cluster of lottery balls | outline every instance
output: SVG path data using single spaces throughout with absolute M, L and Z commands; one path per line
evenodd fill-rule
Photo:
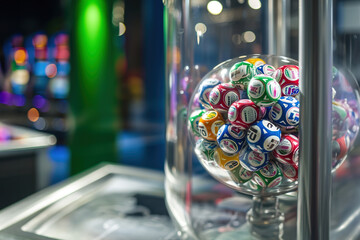
M 199 137 L 196 143 L 195 150 L 197 156 L 208 161 L 215 161 L 219 167 L 228 171 L 232 179 L 237 183 L 242 184 L 248 182 L 253 189 L 271 188 L 280 185 L 284 177 L 292 181 L 296 181 L 298 176 L 298 163 L 299 141 L 297 135 L 297 130 L 299 123 L 299 102 L 296 97 L 299 92 L 299 70 L 297 65 L 284 65 L 277 68 L 265 63 L 262 59 L 252 58 L 234 64 L 229 71 L 229 82 L 225 83 L 216 78 L 208 78 L 202 81 L 198 88 L 196 99 L 201 107 L 190 114 L 188 125 L 192 134 Z
M 299 68 L 295 65 L 284 65 L 277 68 L 265 63 L 261 58 L 250 58 L 245 61 L 235 63 L 230 69 L 227 76 L 219 80 L 217 75 L 202 80 L 193 99 L 194 104 L 200 106 L 190 114 L 188 125 L 190 131 L 196 140 L 195 152 L 200 159 L 217 163 L 218 167 L 228 171 L 233 181 L 239 184 L 247 183 L 252 189 L 257 190 L 279 186 L 284 180 L 295 182 L 298 176 L 299 142 L 298 136 L 299 114 L 299 103 L 298 99 L 299 87 Z M 333 83 L 341 92 L 337 94 L 334 88 L 332 92 L 333 96 L 332 116 L 333 130 L 332 164 L 334 169 L 344 160 L 359 131 L 359 121 L 357 103 L 357 98 L 353 97 L 352 89 L 347 86 L 347 80 L 342 73 L 333 68 Z M 340 95 L 340 99 L 336 99 L 335 95 Z

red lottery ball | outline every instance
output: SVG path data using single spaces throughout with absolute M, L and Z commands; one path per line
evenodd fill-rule
M 209 100 L 210 104 L 215 110 L 223 112 L 229 111 L 228 110 L 231 105 L 231 104 L 240 99 L 240 95 L 238 90 L 232 84 L 228 83 L 222 83 L 222 84 L 215 86 L 211 91 L 209 96 Z
M 277 80 L 280 85 L 282 94 L 282 96 L 296 96 L 299 92 L 299 70 L 298 66 L 294 65 L 285 65 L 278 68 L 277 69 L 273 75 L 273 77 Z
M 278 165 L 282 172 L 285 177 L 293 181 L 296 181 L 298 178 L 298 164 L 288 164 L 278 163 Z
M 251 125 L 262 118 L 262 113 L 261 109 L 250 100 L 246 99 L 242 99 L 233 103 L 230 107 L 228 113 L 228 119 L 230 123 L 242 129 L 246 129 L 250 127 L 250 125 Z
M 298 138 L 294 135 L 290 134 L 284 134 L 281 139 L 279 145 L 272 152 L 273 157 L 279 162 L 283 163 L 284 164 L 298 164 L 299 142 Z

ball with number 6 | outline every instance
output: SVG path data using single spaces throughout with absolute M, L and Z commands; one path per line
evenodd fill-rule
M 209 111 L 203 114 L 199 120 L 198 129 L 201 136 L 203 138 L 210 141 L 216 141 L 217 133 L 221 126 L 225 124 L 225 121 L 220 113 L 214 110 L 213 111 Z
M 255 150 L 254 151 L 266 153 L 273 151 L 278 145 L 280 143 L 281 135 L 281 131 L 279 127 L 267 120 L 260 120 L 254 124 L 248 129 L 247 136 L 247 141 L 251 149 Z

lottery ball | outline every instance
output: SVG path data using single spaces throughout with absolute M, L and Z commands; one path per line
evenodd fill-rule
M 204 110 L 196 110 L 190 115 L 188 125 L 190 131 L 196 136 L 200 137 L 202 135 L 200 135 L 198 127 L 199 121 L 201 117 L 206 111 Z
M 240 99 L 240 94 L 239 92 L 232 84 L 228 83 L 223 83 L 214 87 L 211 91 L 209 97 L 209 101 L 212 108 L 218 111 L 225 112 L 227 112 L 231 104 Z
M 260 191 L 264 188 L 260 186 L 259 186 L 253 178 L 248 182 L 250 188 L 256 191 Z
M 221 126 L 225 124 L 225 122 L 223 118 L 220 113 L 214 110 L 213 111 L 209 111 L 203 114 L 199 120 L 198 129 L 201 136 L 203 138 L 210 141 L 216 141 L 217 133 Z
M 350 145 L 350 141 L 349 137 L 345 135 L 337 139 L 332 141 L 332 151 L 333 159 L 340 160 L 345 157 L 348 151 Z
M 336 138 L 342 136 L 344 132 L 348 129 L 350 124 L 349 113 L 347 110 L 346 106 L 339 101 L 333 101 L 332 104 L 332 118 L 333 132 L 333 136 Z
M 224 124 L 219 130 L 217 136 L 217 141 L 220 148 L 225 152 L 230 154 L 234 154 L 239 152 L 242 148 L 246 142 L 246 132 L 242 129 L 233 125 L 228 124 Z
M 196 143 L 195 150 L 195 152 L 199 157 L 200 155 L 200 159 L 208 161 L 213 161 L 214 159 L 214 155 L 215 151 L 218 147 L 216 143 L 217 142 L 206 141 L 208 140 L 203 139 L 199 139 Z
M 261 169 L 255 172 L 253 178 L 255 182 L 259 185 L 264 188 L 266 187 L 270 188 L 278 186 L 281 182 L 283 177 L 282 176 L 282 172 L 274 162 L 270 161 L 268 164 Z
M 214 158 L 217 164 L 222 168 L 226 170 L 231 170 L 235 168 L 240 165 L 239 160 L 239 154 L 228 154 L 224 152 L 219 148 L 215 149 Z
M 254 102 L 256 105 L 265 107 L 273 105 L 280 98 L 281 94 L 281 89 L 279 84 L 275 79 L 270 76 L 262 75 L 255 75 L 250 81 L 247 90 L 248 95 L 250 100 Z
M 263 74 L 265 75 L 272 76 L 276 69 L 272 66 L 268 64 L 264 64 L 257 66 L 255 72 L 256 70 L 256 74 L 259 75 Z
M 294 96 L 298 94 L 299 92 L 299 70 L 298 66 L 294 65 L 285 65 L 278 68 L 273 75 L 273 77 L 277 80 L 281 87 L 282 95 L 285 96 Z
M 209 97 L 210 93 L 213 88 L 221 83 L 222 82 L 217 79 L 213 78 L 210 78 L 205 80 L 200 84 L 198 92 L 199 92 L 199 96 L 198 100 L 203 106 L 204 107 L 208 109 L 211 109 L 211 106 L 209 101 Z
M 293 163 L 291 164 L 286 164 L 279 162 L 277 164 L 279 167 L 284 177 L 285 177 L 293 181 L 296 181 L 298 178 L 298 164 Z
M 252 172 L 260 170 L 263 167 L 267 165 L 269 161 L 269 157 L 268 154 L 253 151 L 249 146 L 246 146 L 240 153 L 239 157 L 241 166 L 247 170 Z
M 255 123 L 256 124 L 251 125 L 247 133 L 247 141 L 250 148 L 254 151 L 258 152 L 267 153 L 272 151 L 279 145 L 281 137 L 281 131 L 279 127 L 267 120 L 261 120 Z
M 251 180 L 253 176 L 253 172 L 249 171 L 244 168 L 239 164 L 236 168 L 233 169 L 229 172 L 232 179 L 237 183 L 245 183 Z
M 276 104 L 272 107 L 269 114 L 270 116 L 271 121 L 283 128 L 288 129 L 292 129 L 299 126 L 299 101 L 293 97 L 287 96 L 285 96 L 280 98 Z
M 244 60 L 252 64 L 256 67 L 260 65 L 264 65 L 265 63 L 265 61 L 259 58 L 251 58 Z
M 299 152 L 299 142 L 298 138 L 294 135 L 290 134 L 284 134 L 281 139 L 279 144 L 272 153 L 273 157 L 279 162 L 283 163 L 284 164 L 298 164 Z
M 262 117 L 261 109 L 257 106 L 250 100 L 246 99 L 241 99 L 241 100 L 234 102 L 230 107 L 228 113 L 228 119 L 230 123 L 242 129 L 246 129 L 252 124 L 258 120 Z
M 229 72 L 230 81 L 233 85 L 238 87 L 241 89 L 246 89 L 248 85 L 249 82 L 255 74 L 255 72 L 254 65 L 246 61 L 242 61 L 237 63 L 232 66 Z

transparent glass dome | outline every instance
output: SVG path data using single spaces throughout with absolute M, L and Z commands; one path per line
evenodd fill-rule
M 190 138 L 196 155 L 201 164 L 215 179 L 239 192 L 256 196 L 275 196 L 297 189 L 298 161 L 298 136 L 299 106 L 287 107 L 289 103 L 285 101 L 285 107 L 275 100 L 268 104 L 257 103 L 258 114 L 253 109 L 239 113 L 244 115 L 259 114 L 245 127 L 230 121 L 230 114 L 233 103 L 249 99 L 249 89 L 231 79 L 231 69 L 237 64 L 244 62 L 253 62 L 250 76 L 270 76 L 275 80 L 280 80 L 282 100 L 298 101 L 299 95 L 299 72 L 291 67 L 299 65 L 297 61 L 286 57 L 254 54 L 231 59 L 221 63 L 204 76 L 195 89 L 188 110 L 188 126 Z M 333 72 L 333 156 L 332 160 L 333 172 L 343 163 L 358 134 L 359 124 L 358 118 L 359 108 L 358 87 L 354 78 L 348 71 L 340 70 L 334 67 Z M 275 141 L 277 146 L 270 151 L 259 151 L 253 147 L 249 149 L 249 134 L 253 132 L 251 126 L 264 120 L 281 129 L 281 140 L 277 136 Z M 262 166 L 250 170 L 244 163 L 251 154 L 255 154 L 254 158 L 264 158 L 255 163 Z M 212 113 L 213 117 L 217 112 L 222 118 L 218 121 L 205 121 L 205 125 L 199 122 L 201 117 Z M 297 120 L 295 125 L 282 124 L 281 120 L 285 122 L 296 115 Z M 263 176 L 264 170 L 260 170 L 267 165 L 266 172 L 273 171 L 272 176 Z M 294 78 L 287 82 L 281 78 L 281 74 L 287 75 Z M 260 144 L 266 144 L 267 139 L 259 139 Z M 265 135 L 272 141 L 274 135 Z M 231 136 L 231 132 L 237 132 L 238 136 Z M 228 86 L 230 88 L 219 88 L 220 85 Z M 239 73 L 243 76 L 248 75 L 244 69 L 244 73 Z M 264 73 L 265 67 L 269 68 L 268 72 Z M 248 76 L 247 83 L 252 78 Z M 200 130 L 206 131 L 201 135 Z M 273 179 L 276 183 L 270 184 Z M 225 130 L 220 130 L 223 125 Z M 268 163 L 262 164 L 261 160 Z M 247 150 L 250 154 L 244 154 Z M 264 181 L 258 178 L 262 176 Z M 286 69 L 281 73 L 281 69 Z
M 298 208 L 297 198 L 308 194 L 331 198 L 331 223 L 332 239 L 344 239 L 353 235 L 349 228 L 358 231 L 359 193 L 357 183 L 360 178 L 360 142 L 358 137 L 359 89 L 356 82 L 360 78 L 359 63 L 355 53 L 360 47 L 359 35 L 345 32 L 353 29 L 344 28 L 348 14 L 343 14 L 348 3 L 334 2 L 334 39 L 332 49 L 325 46 L 318 52 L 300 50 L 301 42 L 299 27 L 299 4 L 288 1 L 242 1 L 238 0 L 200 1 L 165 0 L 165 27 L 167 102 L 167 152 L 165 166 L 165 184 L 167 208 L 183 239 L 296 239 L 298 212 L 311 212 L 303 206 Z M 332 167 L 332 176 L 330 172 L 330 166 L 326 165 L 323 172 L 326 179 L 313 173 L 329 185 L 313 183 L 314 188 L 309 188 L 311 181 L 304 181 L 310 176 L 296 179 L 296 168 L 302 165 L 303 153 L 297 163 L 297 149 L 308 151 L 296 143 L 296 137 L 302 141 L 324 136 L 313 130 L 298 128 L 304 135 L 302 139 L 297 133 L 297 118 L 299 113 L 288 107 L 306 106 L 313 101 L 316 108 L 325 98 L 329 101 L 332 95 L 334 103 L 319 114 L 329 114 L 332 106 L 332 139 L 324 139 L 323 150 L 326 156 L 316 158 L 316 154 L 308 155 L 319 175 L 322 167 L 314 163 L 324 163 L 328 157 Z M 303 86 L 302 94 L 294 83 L 284 88 L 294 99 L 278 101 L 278 88 L 273 80 L 263 77 L 250 84 L 251 78 L 244 82 L 236 77 L 243 74 L 242 66 L 236 64 L 249 59 L 259 58 L 274 68 L 266 66 L 262 73 L 273 73 L 279 85 L 283 84 L 274 71 L 285 65 L 299 65 L 296 59 L 302 59 L 302 68 L 317 69 L 322 74 L 320 81 L 330 87 L 325 78 L 330 76 L 330 70 L 333 65 L 332 91 L 312 91 L 320 93 L 318 99 L 305 90 L 314 90 Z M 258 166 L 250 166 L 248 161 L 262 155 L 253 149 L 264 148 L 268 138 L 267 150 L 268 160 L 276 165 L 260 173 L 263 162 Z M 318 56 L 326 48 L 326 53 L 334 53 L 325 57 L 334 61 L 319 63 L 313 68 L 304 56 Z M 255 176 L 267 174 L 274 167 L 277 175 L 270 180 Z M 328 118 L 324 117 L 315 124 L 326 126 L 326 134 L 330 128 Z M 306 86 L 310 81 L 316 81 L 318 76 L 308 71 Z M 251 108 L 243 113 L 247 121 L 236 118 L 245 106 Z M 269 83 L 269 91 L 258 87 L 258 82 Z M 269 136 L 264 130 L 270 121 L 273 136 Z M 225 135 L 231 132 L 237 141 L 228 141 Z M 260 130 L 265 137 L 258 140 L 254 130 Z M 275 155 L 272 143 L 281 147 Z M 267 98 L 261 93 L 257 98 L 258 89 L 263 89 Z M 221 89 L 230 94 L 222 98 Z M 317 208 L 326 211 L 327 203 Z M 205 101 L 210 96 L 214 106 Z M 230 84 L 232 80 L 236 86 L 235 91 Z M 258 120 L 263 122 L 251 128 Z M 252 65 L 262 65 L 257 60 Z M 253 142 L 248 146 L 248 136 Z M 304 189 L 308 190 L 306 194 L 300 194 Z M 301 31 L 308 34 L 314 31 Z M 202 115 L 207 117 L 200 122 Z M 300 188 L 304 182 L 307 187 Z M 350 221 L 354 223 L 343 227 Z M 315 148 L 308 152 L 317 152 Z M 306 159 L 303 166 L 310 161 Z M 286 152 L 291 147 L 292 151 Z

